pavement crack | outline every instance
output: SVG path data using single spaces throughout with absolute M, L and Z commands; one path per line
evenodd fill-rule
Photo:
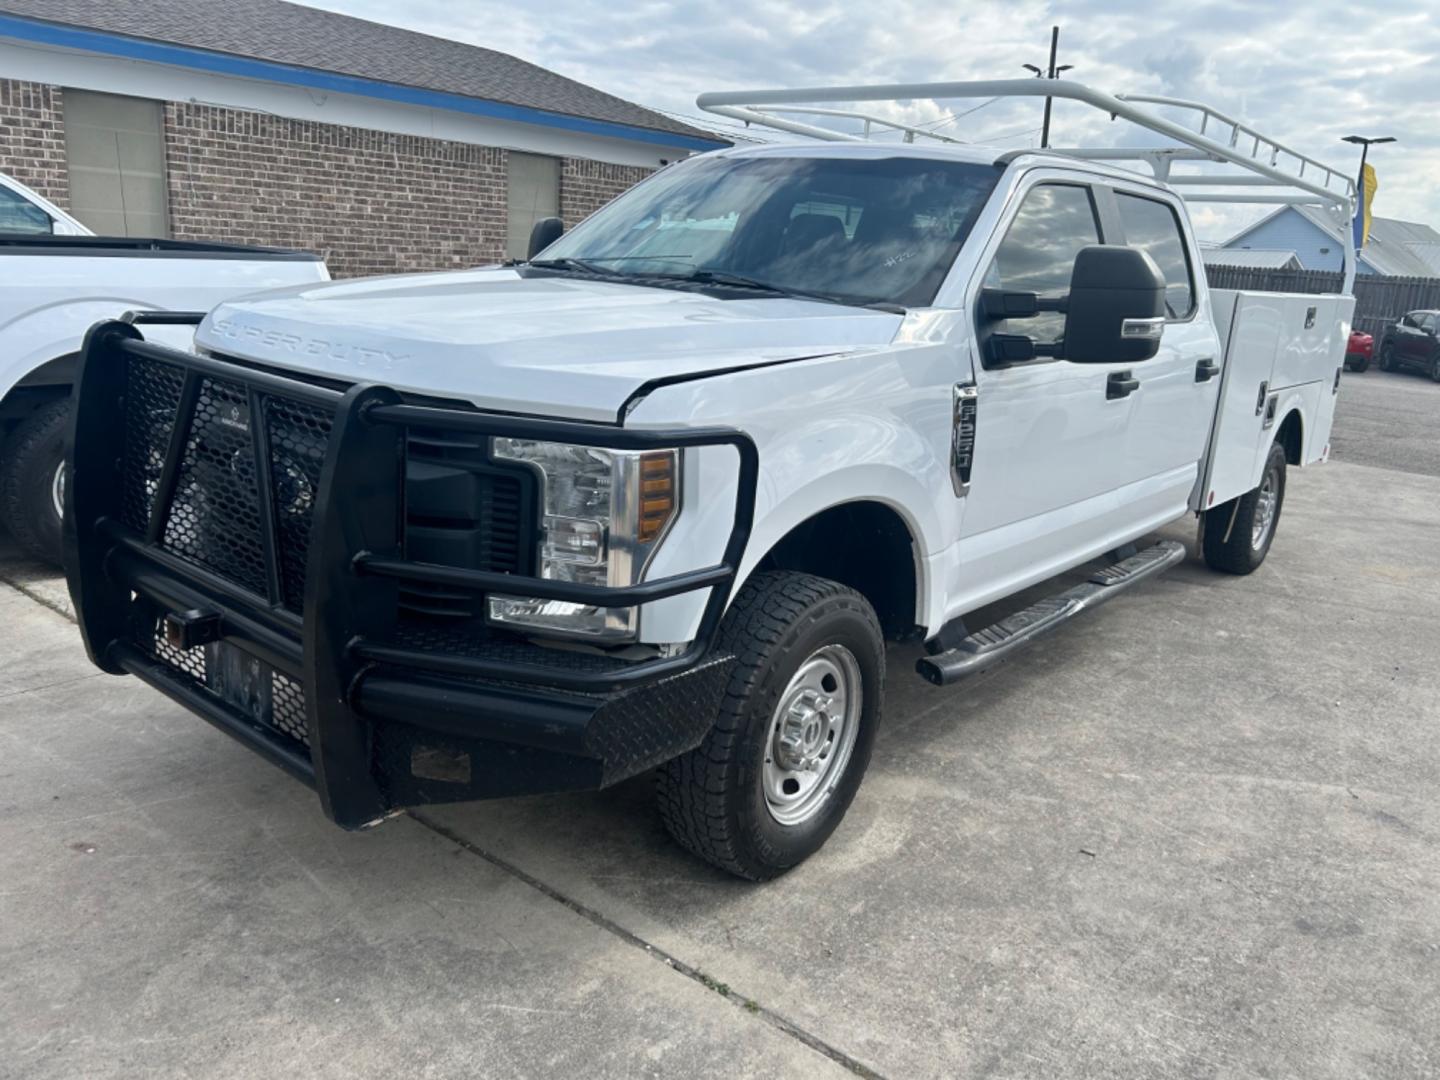
M 826 1041 L 754 999 L 748 997 L 707 973 L 690 965 L 664 949 L 651 943 L 598 911 L 578 901 L 498 855 L 480 846 L 420 812 L 407 809 L 406 814 L 417 823 L 565 907 L 594 925 L 723 998 L 734 1006 L 759 1019 L 858 1076 L 873 1080 L 884 1080 L 882 1075 Z
M 0 582 L 10 587 L 35 602 L 74 623 L 78 622 L 74 615 L 60 604 L 46 597 L 38 591 L 30 587 L 23 581 L 6 576 L 0 575 Z

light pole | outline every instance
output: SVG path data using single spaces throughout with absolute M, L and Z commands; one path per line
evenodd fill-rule
M 1356 135 L 1348 135 L 1341 138 L 1345 142 L 1363 146 L 1357 181 L 1357 211 L 1352 226 L 1352 237 L 1355 250 L 1359 252 L 1363 246 L 1365 213 L 1367 206 L 1367 197 L 1365 187 L 1365 168 L 1369 145 L 1388 143 L 1398 141 L 1393 137 L 1388 136 L 1378 137 L 1368 137 Z
M 1033 64 L 1022 64 L 1023 68 L 1034 73 L 1037 78 L 1055 79 L 1063 72 L 1072 69 L 1073 65 L 1056 66 L 1058 43 L 1059 27 L 1055 25 L 1052 29 L 1048 67 L 1045 71 Z M 1048 148 L 1052 106 L 1052 98 L 1047 96 L 1045 100 L 1041 148 Z

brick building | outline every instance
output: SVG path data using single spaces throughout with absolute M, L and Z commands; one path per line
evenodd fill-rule
M 336 276 L 463 267 L 521 255 L 534 220 L 557 214 L 570 226 L 665 162 L 722 144 L 715 136 L 502 53 L 277 0 L 0 0 L 0 167 L 103 234 L 164 236 L 279 245 L 321 252 Z

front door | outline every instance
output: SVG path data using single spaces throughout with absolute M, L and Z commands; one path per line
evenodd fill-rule
M 1081 363 L 1045 358 L 995 368 L 976 362 L 977 401 L 973 463 L 948 613 L 953 616 L 1063 571 L 1184 513 L 1213 413 L 1218 378 L 1196 384 L 1196 362 L 1216 341 L 1207 321 L 1195 317 L 1196 296 L 1188 251 L 1169 203 L 1158 203 L 1173 223 L 1169 242 L 1179 245 L 1179 267 L 1172 303 L 1184 315 L 1168 325 L 1157 357 L 1138 363 Z M 985 260 L 982 286 L 1059 297 L 1068 293 L 1075 256 L 1081 248 L 1101 242 L 1125 243 L 1125 220 L 1132 219 L 1136 240 L 1174 274 L 1174 261 L 1152 247 L 1161 220 L 1149 206 L 1129 207 L 1123 217 L 1113 189 L 1070 180 L 1057 173 L 1031 184 Z M 975 328 L 1027 335 L 1043 345 L 1061 341 L 1064 316 L 1049 313 Z

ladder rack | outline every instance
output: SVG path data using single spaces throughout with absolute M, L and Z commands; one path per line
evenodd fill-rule
M 1077 147 L 1033 152 L 1095 161 L 1136 162 L 1148 165 L 1158 180 L 1171 186 L 1188 202 L 1245 203 L 1319 206 L 1326 210 L 1345 257 L 1345 293 L 1352 290 L 1356 259 L 1349 227 L 1356 208 L 1356 182 L 1340 170 L 1307 155 L 1206 104 L 1176 98 L 1141 94 L 1113 95 L 1071 80 L 1020 79 L 714 92 L 699 95 L 696 106 L 712 113 L 784 132 L 829 141 L 862 142 L 879 133 L 899 133 L 907 144 L 922 138 L 949 145 L 963 142 L 956 137 L 853 108 L 857 102 L 907 103 L 918 99 L 1051 98 L 1075 101 L 1158 134 L 1176 144 L 1138 147 Z M 862 121 L 863 135 L 856 135 L 791 117 L 842 118 Z M 1212 163 L 1231 167 L 1219 172 L 1177 172 L 1171 167 L 1180 162 Z M 1158 107 L 1183 111 L 1192 122 L 1189 126 L 1160 115 Z M 1207 188 L 1242 189 L 1216 192 Z

